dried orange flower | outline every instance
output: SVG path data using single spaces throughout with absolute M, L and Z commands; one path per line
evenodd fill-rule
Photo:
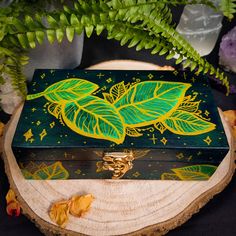
M 234 138 L 236 138 L 236 110 L 227 110 L 229 111 L 224 111 L 224 115 L 227 121 L 228 121 L 232 128 Z
M 81 196 L 75 196 L 71 198 L 70 210 L 70 214 L 74 215 L 72 216 L 80 217 L 84 215 L 85 213 L 89 211 L 91 204 L 94 199 L 93 195 L 89 194 Z
M 19 216 L 20 214 L 20 205 L 16 198 L 16 196 L 13 190 L 11 189 L 10 188 L 6 196 L 7 207 L 6 208 L 7 214 L 11 216 Z
M 65 227 L 68 220 L 69 208 L 70 201 L 61 201 L 52 205 L 51 209 L 50 210 L 49 215 L 52 221 L 59 225 L 59 226 L 64 227 Z
M 80 217 L 84 215 L 90 208 L 92 202 L 94 198 L 91 194 L 87 194 L 87 195 L 78 196 L 74 196 L 70 199 L 67 201 L 62 201 L 54 203 L 50 209 L 49 214 L 51 220 L 57 224 L 62 227 L 65 227 L 67 222 L 68 222 L 69 217 L 69 213 L 73 215 L 73 216 Z
M 13 201 L 9 203 L 6 208 L 7 214 L 11 216 L 19 216 L 20 214 L 20 205 L 18 201 Z
M 3 134 L 4 126 L 5 126 L 0 120 L 0 136 L 4 135 Z

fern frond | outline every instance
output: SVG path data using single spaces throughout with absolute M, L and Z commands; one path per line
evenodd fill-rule
M 234 16 L 233 14 L 236 12 L 236 0 L 221 0 L 220 5 L 220 9 L 223 13 L 225 17 L 226 16 L 229 20 L 232 20 Z
M 50 44 L 56 40 L 60 43 L 65 36 L 71 42 L 76 34 L 81 34 L 84 30 L 88 38 L 95 32 L 99 35 L 106 29 L 108 39 L 115 39 L 119 41 L 122 46 L 126 44 L 130 47 L 136 47 L 136 50 L 146 49 L 150 49 L 152 54 L 165 55 L 167 60 L 173 59 L 175 55 L 180 55 L 176 61 L 177 64 L 183 62 L 184 58 L 187 58 L 184 63 L 184 67 L 190 67 L 191 70 L 196 70 L 199 72 L 214 74 L 229 90 L 229 85 L 226 77 L 211 65 L 196 52 L 193 48 L 181 35 L 177 33 L 172 24 L 172 14 L 169 5 L 173 5 L 191 3 L 204 3 L 211 6 L 211 1 L 205 0 L 182 0 L 178 1 L 162 0 L 163 1 L 155 0 L 91 0 L 89 1 L 79 0 L 74 2 L 73 7 L 64 6 L 61 10 L 34 14 L 26 14 L 23 19 L 14 16 L 6 15 L 0 18 L 0 23 L 4 21 L 5 25 L 0 34 L 0 45 L 7 48 L 8 42 L 15 48 L 20 55 L 21 51 L 19 47 L 26 49 L 35 47 L 43 42 L 46 36 Z M 17 73 L 21 73 L 20 67 L 15 65 L 13 69 L 13 76 Z M 21 83 L 16 86 L 22 87 Z
M 14 52 L 6 48 L 0 47 L 0 52 L 1 56 L 0 58 L 2 62 L 2 66 L 0 68 L 0 73 L 1 77 L 6 76 L 11 79 L 13 88 L 17 91 L 19 91 L 19 95 L 22 95 L 24 98 L 26 95 L 26 91 L 27 93 L 26 86 L 26 79 L 22 71 L 22 66 L 26 64 L 28 61 L 28 57 L 24 56 L 23 54 Z

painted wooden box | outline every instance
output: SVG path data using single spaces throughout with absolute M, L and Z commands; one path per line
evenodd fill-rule
M 171 71 L 135 71 L 59 70 L 36 70 L 32 82 L 29 87 L 28 94 L 13 140 L 12 147 L 18 163 L 26 179 L 88 179 L 92 178 L 135 179 L 201 180 L 208 180 L 227 153 L 229 149 L 225 133 L 207 81 L 206 77 L 189 72 Z

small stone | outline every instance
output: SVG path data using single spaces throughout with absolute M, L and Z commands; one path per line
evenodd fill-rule
M 223 66 L 224 66 L 225 70 L 236 72 L 236 27 L 235 27 L 223 36 L 220 44 L 219 55 L 219 64 Z
M 5 78 L 4 79 L 5 83 L 4 84 L 0 86 L 0 105 L 1 107 L 4 111 L 5 112 L 9 114 L 12 114 L 16 108 L 23 100 L 23 99 L 19 94 L 19 92 L 14 89 L 12 85 L 12 79 L 6 75 L 4 74 L 1 75 Z

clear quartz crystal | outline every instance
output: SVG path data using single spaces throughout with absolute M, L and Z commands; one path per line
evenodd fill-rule
M 42 45 L 37 44 L 36 48 L 28 50 L 29 62 L 25 67 L 24 65 L 23 71 L 28 80 L 31 80 L 35 69 L 72 69 L 80 65 L 82 55 L 84 34 L 78 35 L 76 35 L 71 43 L 67 40 L 66 35 L 61 43 L 55 42 L 51 45 L 45 37 L 45 39 Z M 7 113 L 12 114 L 12 113 L 22 100 L 22 97 L 14 89 L 12 85 L 12 79 L 5 75 L 1 75 L 4 77 L 5 83 L 2 85 L 0 85 L 0 107 Z M 7 7 L 13 0 L 4 0 L 0 2 L 0 7 Z M 58 6 L 53 4 L 49 4 L 44 8 L 51 11 L 57 8 Z M 64 1 L 69 3 L 69 0 Z
M 28 55 L 30 59 L 28 64 L 24 68 L 24 73 L 29 81 L 31 80 L 35 69 L 73 69 L 80 65 L 82 55 L 83 45 L 83 32 L 80 36 L 76 35 L 71 43 L 66 39 L 66 36 L 64 36 L 64 40 L 60 43 L 56 41 L 52 44 L 49 43 L 47 39 L 45 39 L 42 45 L 37 45 L 37 47 L 33 49 L 30 49 Z
M 222 26 L 221 21 L 222 23 L 223 15 L 219 12 L 217 12 L 213 9 L 205 5 L 201 4 L 196 4 L 192 5 L 186 5 L 182 14 L 180 21 L 176 29 L 199 53 L 201 56 L 208 55 L 213 49 L 217 40 L 220 31 Z M 217 6 L 219 0 L 214 1 Z

